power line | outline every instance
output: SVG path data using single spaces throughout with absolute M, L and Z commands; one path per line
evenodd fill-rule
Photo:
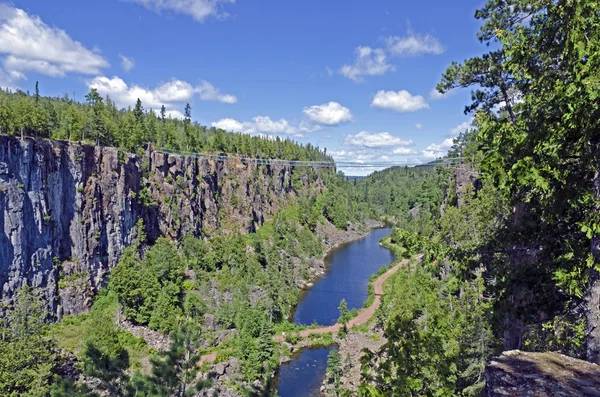
M 202 159 L 224 162 L 232 162 L 244 164 L 270 165 L 275 164 L 280 164 L 294 166 L 303 166 L 321 168 L 378 168 L 401 167 L 430 166 L 452 164 L 458 163 L 462 161 L 463 157 L 446 158 L 429 163 L 409 162 L 380 162 L 362 163 L 347 161 L 309 161 L 259 158 L 249 157 L 242 157 L 219 154 L 212 154 L 182 151 L 170 149 L 160 148 L 155 150 L 161 153 L 172 154 Z

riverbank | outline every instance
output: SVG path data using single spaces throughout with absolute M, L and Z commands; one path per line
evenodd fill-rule
M 309 278 L 305 279 L 299 278 L 296 282 L 299 288 L 298 293 L 302 293 L 302 290 L 311 288 L 317 280 L 325 274 L 327 270 L 325 262 L 326 258 L 335 250 L 346 244 L 354 242 L 366 237 L 372 230 L 383 226 L 380 222 L 372 220 L 367 220 L 363 223 L 348 224 L 348 230 L 339 230 L 332 224 L 326 221 L 317 225 L 316 232 L 317 236 L 321 239 L 324 248 L 323 255 L 319 258 L 311 258 L 309 265 Z M 217 346 L 213 351 L 202 355 L 199 362 L 209 364 L 216 361 L 219 349 Z
M 349 328 L 349 332 L 343 337 L 334 336 L 334 342 L 339 350 L 343 368 L 339 386 L 341 390 L 349 391 L 351 396 L 355 395 L 358 388 L 361 383 L 361 365 L 360 360 L 363 355 L 363 349 L 367 349 L 373 352 L 377 352 L 387 341 L 384 335 L 383 328 L 378 324 L 372 321 L 366 321 L 359 327 Z M 385 283 L 401 268 L 415 260 L 420 260 L 422 255 L 409 259 L 403 259 L 384 274 L 388 276 L 383 281 L 381 276 L 373 283 L 375 299 L 380 301 L 385 291 Z M 326 394 L 327 390 L 333 386 L 324 379 L 321 389 L 322 394 Z M 395 248 L 384 241 L 381 245 L 389 248 Z M 401 254 L 401 252 L 396 252 L 396 254 Z
M 382 275 L 377 278 L 373 284 L 374 292 L 375 297 L 372 304 L 368 307 L 360 311 L 357 316 L 350 320 L 345 324 L 348 329 L 349 330 L 356 326 L 367 323 L 373 316 L 381 304 L 381 297 L 383 294 L 383 285 L 388 278 L 390 277 L 409 261 L 407 258 L 398 263 Z M 289 335 L 290 338 L 298 337 L 301 338 L 305 338 L 317 334 L 337 333 L 345 325 L 339 322 L 331 326 L 308 329 Z M 281 342 L 285 341 L 285 335 L 279 335 L 274 337 L 275 341 Z
M 383 227 L 382 223 L 378 221 L 368 219 L 361 223 L 350 223 L 347 230 L 339 230 L 334 225 L 327 221 L 317 224 L 315 232 L 320 239 L 323 245 L 323 255 L 319 258 L 312 259 L 308 269 L 309 274 L 307 279 L 298 278 L 297 285 L 301 290 L 311 288 L 318 279 L 324 275 L 327 271 L 325 263 L 326 258 L 336 249 L 345 244 L 348 244 L 366 237 L 373 229 Z

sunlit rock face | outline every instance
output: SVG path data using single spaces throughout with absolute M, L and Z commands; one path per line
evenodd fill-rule
M 143 220 L 149 245 L 161 235 L 177 241 L 189 234 L 200 236 L 218 231 L 242 233 L 251 232 L 274 216 L 282 207 L 294 202 L 299 193 L 293 186 L 316 193 L 324 189 L 318 170 L 298 169 L 285 164 L 263 165 L 235 162 L 216 162 L 211 160 L 153 152 L 147 153 L 140 157 L 111 148 L 37 139 L 19 139 L 0 135 L 0 295 L 4 303 L 9 303 L 16 290 L 26 282 L 42 289 L 55 315 L 78 313 L 88 309 L 92 296 L 118 261 L 123 251 L 135 238 L 138 220 Z M 296 183 L 292 184 L 292 172 L 296 172 Z
M 556 353 L 536 353 L 513 350 L 504 352 L 501 356 L 493 358 L 487 366 L 485 372 L 486 384 L 485 397 L 491 397 L 510 396 L 514 397 L 529 396 L 539 397 L 600 396 L 600 366 L 587 362 Z

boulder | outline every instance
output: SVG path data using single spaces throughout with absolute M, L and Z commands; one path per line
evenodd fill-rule
M 600 397 L 600 366 L 594 364 L 557 353 L 542 353 L 524 352 L 517 350 L 505 351 L 501 356 L 493 358 L 486 368 L 485 373 L 486 384 L 485 391 L 485 397 L 502 397 L 506 396 L 519 397 L 556 397 L 581 396 Z

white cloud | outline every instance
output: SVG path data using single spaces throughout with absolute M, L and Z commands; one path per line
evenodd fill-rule
M 129 72 L 131 70 L 135 67 L 135 61 L 133 58 L 125 56 L 121 54 L 118 55 L 121 59 L 121 65 L 123 69 L 125 72 Z
M 425 148 L 422 152 L 422 157 L 426 160 L 430 160 L 439 158 L 445 156 L 450 148 L 453 146 L 453 138 L 446 138 L 442 143 L 438 144 L 431 144 Z
M 327 67 L 326 68 L 326 72 L 329 77 L 332 77 L 333 75 L 333 70 L 331 68 Z
M 347 135 L 344 139 L 344 145 L 361 146 L 369 148 L 381 148 L 399 146 L 408 146 L 413 145 L 412 139 L 407 141 L 392 135 L 387 132 L 375 133 L 370 133 L 366 131 L 363 131 L 355 135 Z
M 243 131 L 244 127 L 243 123 L 231 118 L 224 118 L 212 123 L 212 126 L 216 128 L 222 129 L 226 131 L 241 132 Z
M 380 90 L 376 94 L 372 102 L 371 107 L 396 111 L 399 112 L 414 112 L 426 108 L 430 108 L 423 97 L 418 95 L 414 96 L 407 91 L 403 90 L 397 92 Z
M 185 116 L 184 115 L 181 111 L 172 109 L 166 109 L 165 115 L 168 119 L 168 117 L 180 119 L 184 119 Z
M 282 119 L 274 121 L 270 117 L 266 116 L 257 116 L 252 119 L 252 128 L 247 132 L 260 132 L 274 134 L 284 133 L 287 134 L 294 134 L 297 130 L 289 124 L 288 121 L 282 118 Z
M 190 16 L 199 22 L 203 22 L 209 17 L 213 16 L 220 19 L 226 18 L 228 14 L 222 10 L 222 5 L 235 3 L 235 0 L 121 0 L 123 1 L 135 3 L 139 4 L 150 10 L 154 11 L 158 13 L 162 11 L 169 11 Z
M 464 132 L 470 128 L 471 128 L 472 124 L 472 120 L 462 123 L 455 127 L 450 130 L 449 135 L 454 136 L 456 136 L 463 132 Z
M 189 83 L 176 79 L 172 79 L 168 82 L 163 84 L 156 88 L 153 92 L 156 96 L 159 101 L 164 102 L 178 102 L 189 101 L 193 97 L 194 89 Z
M 233 104 L 237 103 L 237 97 L 233 95 L 220 93 L 220 91 L 207 81 L 203 80 L 197 88 L 196 86 L 195 92 L 197 92 L 202 100 L 217 101 L 228 104 Z
M 394 149 L 392 153 L 396 155 L 415 155 L 419 153 L 416 150 L 408 148 L 400 147 L 402 148 L 398 148 Z
M 107 95 L 120 107 L 134 106 L 138 98 L 142 101 L 143 106 L 147 109 L 153 109 L 157 112 L 164 105 L 168 113 L 173 117 L 184 118 L 179 109 L 183 109 L 185 102 L 189 102 L 193 99 L 194 93 L 201 91 L 202 85 L 195 88 L 187 82 L 177 79 L 173 79 L 153 89 L 145 88 L 134 84 L 128 85 L 122 78 L 115 76 L 111 78 L 103 76 L 99 76 L 90 80 L 87 84 L 89 88 L 96 88 L 103 96 Z M 200 99 L 206 99 L 201 94 Z
M 414 128 L 417 130 L 422 130 L 423 128 L 423 126 L 419 123 L 418 123 L 414 125 Z
M 450 92 L 447 92 L 443 94 L 438 91 L 435 88 L 431 90 L 429 94 L 429 98 L 432 100 L 438 100 L 447 98 L 450 94 Z
M 352 120 L 353 116 L 349 109 L 336 102 L 330 102 L 325 104 L 306 107 L 303 109 L 303 113 L 307 116 L 309 120 L 321 124 L 331 126 L 338 125 Z
M 18 82 L 22 80 L 26 80 L 26 77 L 21 73 L 13 71 L 6 72 L 0 68 L 0 87 L 9 89 L 14 90 L 18 88 Z
M 438 152 L 430 150 L 423 150 L 422 153 L 423 158 L 427 160 L 433 160 L 444 156 L 445 153 L 443 152 Z
M 28 14 L 24 11 L 7 4 L 0 4 L 0 52 L 7 55 L 3 61 L 6 72 L 13 75 L 17 73 L 21 76 L 28 72 L 33 72 L 55 77 L 62 77 L 69 73 L 90 74 L 99 74 L 103 68 L 109 67 L 109 63 L 100 55 L 96 52 L 86 48 L 79 42 L 74 40 L 63 30 L 46 25 L 38 16 Z
M 293 126 L 285 119 L 273 120 L 267 116 L 257 116 L 248 122 L 241 122 L 231 118 L 227 118 L 221 119 L 211 124 L 214 127 L 223 129 L 229 131 L 258 135 L 263 134 L 271 134 L 278 135 L 280 134 L 291 135 L 295 137 L 301 137 L 303 136 L 298 128 Z
M 429 34 L 421 35 L 415 32 L 409 31 L 407 36 L 402 37 L 396 36 L 391 36 L 386 39 L 387 47 L 388 51 L 393 55 L 398 56 L 415 56 L 423 54 L 432 54 L 437 55 L 443 53 L 445 50 L 444 46 L 440 43 L 438 39 Z
M 426 150 L 438 152 L 442 151 L 446 151 L 452 147 L 453 145 L 453 138 L 447 138 L 440 144 L 432 144 L 427 147 Z
M 356 48 L 355 53 L 356 58 L 354 64 L 350 65 L 344 65 L 339 69 L 339 73 L 348 78 L 356 82 L 359 82 L 363 80 L 363 76 L 367 75 L 371 76 L 376 75 L 382 75 L 389 71 L 395 71 L 396 69 L 394 65 L 387 63 L 386 55 L 383 49 L 379 48 L 374 49 L 367 46 L 360 46 Z
M 309 121 L 305 120 L 304 120 L 299 124 L 298 129 L 298 131 L 303 132 L 313 132 L 317 131 L 321 129 L 321 126 L 317 124 L 314 124 Z

